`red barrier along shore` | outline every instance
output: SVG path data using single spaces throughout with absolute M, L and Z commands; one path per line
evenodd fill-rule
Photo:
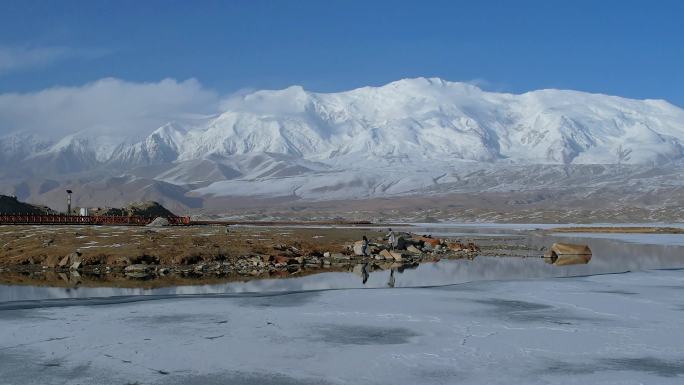
M 34 214 L 0 214 L 0 225 L 116 225 L 143 226 L 151 223 L 156 217 L 128 216 L 83 216 L 58 214 L 54 215 Z M 165 218 L 169 221 L 169 225 L 176 226 L 191 225 L 190 217 L 182 217 L 170 216 Z

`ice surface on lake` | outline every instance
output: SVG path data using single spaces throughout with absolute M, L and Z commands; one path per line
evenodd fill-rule
M 420 227 L 451 228 L 467 228 L 471 229 L 476 228 L 502 229 L 517 230 L 551 229 L 556 228 L 589 227 L 665 227 L 684 228 L 684 223 L 587 223 L 589 224 L 581 223 L 576 224 L 570 223 L 499 223 L 493 222 L 489 223 L 485 222 L 479 223 L 467 223 L 445 222 L 437 223 L 416 223 L 412 225 Z
M 528 237 L 524 241 L 535 249 L 559 240 L 590 245 L 595 256 L 588 265 L 558 267 L 546 264 L 540 258 L 505 258 L 489 257 L 424 264 L 394 274 L 396 288 L 386 288 L 390 271 L 373 271 L 366 284 L 354 273 L 327 273 L 296 278 L 153 289 L 91 288 L 58 288 L 27 286 L 0 286 L 0 384 L 354 384 L 684 384 L 684 295 L 684 249 L 675 237 L 660 238 L 658 234 L 562 234 Z M 485 227 L 486 237 L 515 233 L 519 228 L 498 228 Z M 454 232 L 431 224 L 424 227 L 426 231 Z
M 629 243 L 641 244 L 664 245 L 684 246 L 684 234 L 637 234 L 615 233 L 556 233 L 552 236 L 569 237 L 596 238 L 617 240 Z
M 321 291 L 304 293 L 227 297 L 205 296 L 118 303 L 116 299 L 102 299 L 99 306 L 86 306 L 87 300 L 62 300 L 59 307 L 44 307 L 45 303 L 24 302 L 12 311 L 6 302 L 0 310 L 0 383 L 9 384 L 119 384 L 130 383 L 153 384 L 509 384 L 681 384 L 684 380 L 684 329 L 680 326 L 684 315 L 684 270 L 659 270 L 634 273 L 520 281 L 484 281 L 443 287 Z

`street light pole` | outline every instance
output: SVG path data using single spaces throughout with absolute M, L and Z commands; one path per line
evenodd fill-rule
M 67 215 L 71 216 L 71 212 L 72 194 L 72 190 L 66 190 L 67 196 Z

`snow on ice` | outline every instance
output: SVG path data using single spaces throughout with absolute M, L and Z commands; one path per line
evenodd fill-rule
M 485 281 L 429 288 L 368 289 L 332 290 L 251 295 L 169 297 L 127 303 L 125 298 L 102 298 L 96 307 L 80 299 L 64 300 L 56 307 L 45 306 L 51 301 L 3 303 L 0 312 L 0 382 L 11 384 L 79 383 L 204 384 L 514 384 L 680 384 L 684 376 L 684 333 L 682 329 L 684 270 L 656 270 L 632 273 L 520 281 Z

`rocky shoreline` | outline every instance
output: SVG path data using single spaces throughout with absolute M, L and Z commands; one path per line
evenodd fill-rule
M 244 279 L 284 277 L 330 271 L 376 270 L 413 268 L 420 263 L 450 259 L 475 258 L 482 250 L 473 242 L 463 242 L 453 239 L 439 239 L 424 235 L 399 232 L 393 248 L 380 231 L 354 229 L 210 228 L 206 227 L 149 229 L 141 228 L 75 228 L 66 227 L 55 229 L 27 225 L 23 229 L 5 227 L 0 230 L 0 239 L 18 232 L 23 235 L 17 240 L 3 243 L 0 262 L 0 281 L 9 273 L 20 275 L 48 281 L 57 279 L 67 282 L 79 282 L 84 277 L 104 279 L 109 276 L 141 281 L 170 277 L 200 281 L 210 279 Z M 360 246 L 361 233 L 374 236 L 365 255 Z M 168 251 L 164 252 L 172 239 L 178 240 Z M 73 251 L 64 253 L 68 245 Z M 184 249 L 179 248 L 180 244 L 187 244 Z M 95 241 L 91 239 L 106 239 L 107 241 Z

